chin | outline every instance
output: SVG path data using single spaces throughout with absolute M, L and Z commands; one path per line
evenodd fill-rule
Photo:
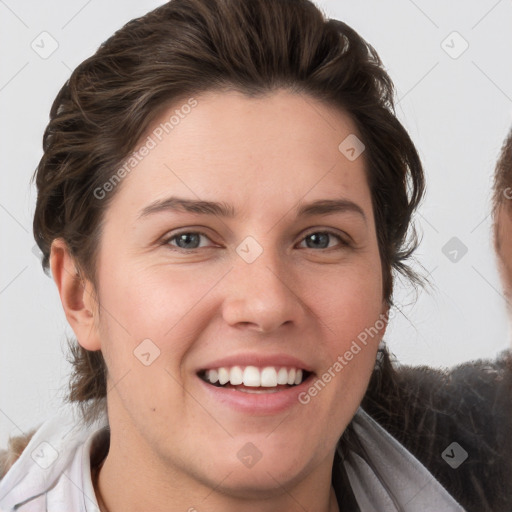
M 245 467 L 240 464 L 227 463 L 224 467 L 223 474 L 226 475 L 222 481 L 221 470 L 217 466 L 211 477 L 217 490 L 232 497 L 260 499 L 271 498 L 285 494 L 287 490 L 302 480 L 307 472 L 307 468 L 298 465 L 295 457 L 278 457 L 274 456 L 265 462 L 261 459 L 252 467 Z
M 247 497 L 251 494 L 259 497 L 264 490 L 270 497 L 283 493 L 283 486 L 287 487 L 301 480 L 324 460 L 327 453 L 320 456 L 318 448 L 311 446 L 309 452 L 307 440 L 303 438 L 297 439 L 283 431 L 280 435 L 276 431 L 269 436 L 269 432 L 259 435 L 248 436 L 232 439 L 228 446 L 221 447 L 217 446 L 212 464 L 208 467 L 208 472 L 217 484 L 222 480 L 222 485 L 231 488 L 232 492 L 236 491 Z M 222 460 L 218 459 L 223 454 Z

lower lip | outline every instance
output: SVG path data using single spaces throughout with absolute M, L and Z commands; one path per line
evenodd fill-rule
M 287 410 L 296 405 L 300 405 L 298 396 L 308 388 L 314 376 L 313 372 L 301 384 L 287 388 L 284 388 L 279 392 L 254 393 L 238 391 L 232 388 L 226 388 L 214 386 L 208 383 L 199 377 L 197 377 L 208 395 L 213 398 L 216 402 L 220 403 L 244 413 L 251 414 L 269 415 L 276 414 Z

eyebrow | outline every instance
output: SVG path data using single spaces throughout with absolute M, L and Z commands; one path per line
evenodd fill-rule
M 202 215 L 213 215 L 228 218 L 232 218 L 236 217 L 236 212 L 233 206 L 224 202 L 217 202 L 201 200 L 194 200 L 172 196 L 165 199 L 156 201 L 143 208 L 139 214 L 139 218 L 146 217 L 156 213 L 177 211 L 180 212 L 187 212 Z M 351 212 L 359 214 L 366 223 L 367 219 L 363 210 L 358 204 L 346 199 L 323 199 L 308 203 L 299 203 L 295 210 L 297 218 L 319 215 L 328 215 Z

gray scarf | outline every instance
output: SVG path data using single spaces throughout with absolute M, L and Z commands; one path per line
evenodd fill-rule
M 464 512 L 464 510 L 418 459 L 415 457 L 360 407 L 352 421 L 353 428 L 366 452 L 365 459 L 351 450 L 343 462 L 353 493 L 362 512 Z

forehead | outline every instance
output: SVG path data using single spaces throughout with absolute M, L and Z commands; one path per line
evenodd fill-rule
M 206 93 L 177 102 L 160 114 L 139 142 L 135 152 L 143 155 L 123 180 L 119 200 L 133 206 L 165 197 L 171 193 L 196 199 L 213 200 L 236 199 L 240 208 L 276 204 L 282 207 L 294 204 L 300 199 L 304 200 L 358 195 L 363 203 L 370 201 L 366 179 L 364 151 L 357 159 L 345 152 L 347 144 L 359 141 L 360 137 L 350 116 L 341 110 L 306 95 L 281 90 L 264 96 L 250 97 L 235 91 Z
M 339 155 L 338 146 L 342 139 L 352 134 L 357 134 L 357 130 L 350 116 L 340 108 L 323 102 L 308 95 L 280 89 L 271 93 L 250 97 L 236 91 L 227 91 L 223 92 L 211 91 L 195 97 L 196 106 L 178 120 L 176 115 L 186 106 L 186 100 L 182 100 L 163 112 L 151 128 L 149 135 L 162 128 L 165 132 L 162 137 L 169 142 L 184 145 L 183 149 L 195 149 L 199 154 L 232 157 L 240 156 L 258 159 L 258 154 L 264 157 L 277 156 L 291 159 L 301 156 L 319 160 Z M 173 117 L 176 124 L 170 128 L 168 123 Z M 255 146 L 254 143 L 269 143 L 265 146 Z M 185 156 L 183 151 L 177 156 Z

